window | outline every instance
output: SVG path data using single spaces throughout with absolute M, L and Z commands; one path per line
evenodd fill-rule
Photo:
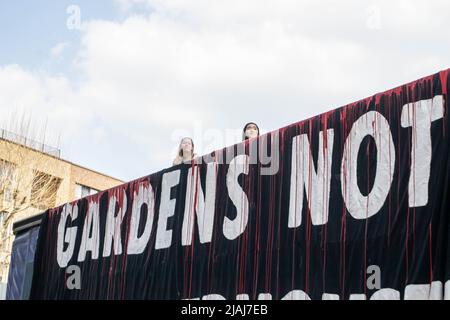
M 78 184 L 76 184 L 75 191 L 75 199 L 78 199 L 83 198 L 89 195 L 92 195 L 98 192 L 99 191 L 95 189 L 84 185 Z
M 61 179 L 39 171 L 34 171 L 34 175 L 32 184 L 31 197 L 31 205 L 36 208 L 43 210 L 54 207 L 56 203 L 56 198 L 57 192 L 61 183 Z
M 16 167 L 14 164 L 4 160 L 0 160 L 0 195 L 2 195 L 4 201 L 11 202 L 13 199 L 13 185 L 15 178 L 16 171 Z
M 7 212 L 3 211 L 1 212 L 0 213 L 0 230 L 3 226 L 3 224 L 6 217 Z

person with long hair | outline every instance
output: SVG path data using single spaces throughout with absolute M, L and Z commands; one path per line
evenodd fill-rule
M 173 162 L 173 165 L 178 165 L 184 162 L 193 160 L 196 155 L 194 152 L 194 143 L 192 139 L 188 137 L 184 137 L 180 142 L 180 143 L 177 154 Z
M 260 135 L 260 131 L 258 125 L 252 122 L 248 122 L 244 127 L 243 131 L 243 135 L 242 139 L 243 141 L 249 139 L 257 137 Z

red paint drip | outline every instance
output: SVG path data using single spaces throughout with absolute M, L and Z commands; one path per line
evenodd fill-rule
M 195 231 L 196 212 L 197 208 L 198 192 L 198 185 L 200 177 L 199 166 L 194 167 L 194 161 L 192 160 L 191 162 L 192 172 L 197 169 L 196 174 L 193 174 L 195 181 L 194 207 L 192 222 L 193 230 L 192 234 L 191 245 L 191 253 L 190 274 L 189 289 L 188 298 L 191 299 L 193 272 L 194 251 L 195 245 L 194 239 Z
M 278 246 L 277 247 L 277 275 L 276 290 L 275 299 L 279 299 L 280 291 L 279 281 L 280 279 L 280 270 L 279 266 L 280 256 L 280 247 L 281 225 L 281 201 L 279 201 L 278 227 L 277 242 Z M 284 174 L 284 160 L 283 162 L 281 158 L 280 161 L 281 164 L 280 169 L 280 181 L 285 181 L 283 180 Z M 285 131 L 281 130 L 280 136 L 281 134 L 281 150 L 284 150 L 284 137 Z M 283 185 L 281 182 L 280 187 L 280 194 L 282 194 L 283 190 Z M 282 153 L 281 156 L 283 155 Z
M 446 135 L 447 119 L 448 115 L 448 111 L 446 107 L 447 106 L 447 102 L 448 96 L 447 97 L 448 90 L 448 86 L 447 88 L 448 82 L 448 78 L 450 74 L 450 69 L 445 70 L 447 71 L 442 71 L 440 74 L 440 78 L 442 91 L 444 102 L 445 109 L 444 110 L 443 133 L 444 138 Z
M 322 227 L 322 245 L 323 249 L 322 262 L 322 288 L 323 292 L 326 292 L 326 264 L 327 242 L 327 222 Z M 324 176 L 326 182 L 331 173 L 328 170 L 328 162 L 327 151 L 329 147 L 328 144 L 327 134 L 328 122 L 328 116 L 326 113 L 322 118 L 322 129 L 324 133 L 323 154 L 323 159 L 325 159 L 325 168 L 326 172 Z M 325 189 L 323 193 L 323 197 L 322 202 L 324 204 L 323 211 L 323 215 L 329 208 L 329 198 L 325 196 L 329 193 L 328 184 L 323 183 Z
M 309 203 L 311 203 L 316 200 L 312 198 L 312 173 L 314 166 L 311 149 L 309 153 L 308 166 L 308 193 L 309 197 L 307 209 L 306 220 L 306 261 L 305 284 L 305 290 L 306 294 L 309 294 L 309 279 L 310 257 L 311 235 L 311 211 Z M 309 141 L 313 142 L 312 141 L 312 131 L 313 123 L 312 118 L 309 122 Z
M 295 290 L 295 259 L 296 253 L 295 249 L 296 237 L 296 232 L 295 228 L 293 234 L 292 247 L 291 245 L 292 251 L 292 263 L 291 267 L 292 271 L 291 286 L 291 290 Z M 303 149 L 302 142 L 301 143 L 296 145 L 296 154 L 300 156 L 300 150 Z M 303 131 L 303 123 L 298 123 L 296 128 L 298 132 L 296 133 L 302 133 Z M 299 161 L 296 161 L 296 172 L 299 172 Z M 298 209 L 297 206 L 297 200 L 295 202 L 295 211 L 296 213 Z M 295 185 L 298 185 L 298 175 L 296 175 L 296 180 Z M 295 195 L 297 199 L 297 193 L 297 192 L 295 192 Z
M 390 248 L 390 244 L 391 224 L 391 218 L 392 196 L 392 192 L 389 192 L 388 221 L 388 233 L 387 231 L 388 237 L 388 248 Z M 392 160 L 391 149 L 391 145 L 392 144 L 388 143 L 389 149 L 389 171 L 390 175 L 392 171 Z M 390 100 L 386 98 L 387 103 L 388 115 L 388 121 L 391 126 L 391 119 L 390 104 Z M 391 182 L 392 180 L 393 182 L 393 177 L 391 176 L 390 177 Z M 395 151 L 395 146 L 394 148 L 394 153 Z
M 450 69 L 448 69 L 444 71 L 441 71 L 439 75 L 440 75 L 441 85 L 442 90 L 442 94 L 446 97 L 447 97 L 447 89 L 448 77 L 450 73 Z
M 367 286 L 363 284 L 365 283 L 365 279 L 367 279 L 367 244 L 368 222 L 368 212 L 370 192 L 370 154 L 369 145 L 368 143 L 366 150 L 366 154 L 368 163 L 367 168 L 367 188 L 368 192 L 366 204 L 366 216 L 365 223 L 364 244 L 364 278 L 362 279 L 364 290 L 364 292 L 367 296 Z M 375 123 L 371 123 L 374 131 L 374 135 L 375 137 L 376 128 Z

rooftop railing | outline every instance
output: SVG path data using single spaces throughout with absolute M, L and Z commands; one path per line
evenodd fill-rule
M 33 140 L 25 137 L 3 129 L 0 129 L 1 139 L 10 141 L 19 144 L 26 146 L 30 148 L 50 155 L 56 157 L 60 158 L 61 150 Z

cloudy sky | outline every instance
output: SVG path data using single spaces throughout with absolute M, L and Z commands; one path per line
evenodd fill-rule
M 108 0 L 24 0 L 2 1 L 0 8 L 0 127 L 21 132 L 20 124 L 30 121 L 29 135 L 61 149 L 63 158 L 124 180 L 131 180 L 170 166 L 180 137 L 192 136 L 196 143 L 196 152 L 203 154 L 239 141 L 241 128 L 247 121 L 256 121 L 267 132 L 450 67 L 450 0 L 375 0 L 371 1 L 351 0 Z

